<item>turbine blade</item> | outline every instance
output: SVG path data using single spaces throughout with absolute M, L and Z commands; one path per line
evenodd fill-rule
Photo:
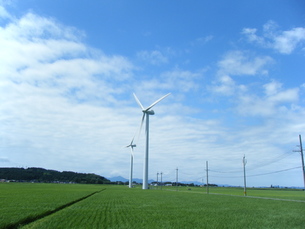
M 139 134 L 140 134 L 142 129 L 145 117 L 145 113 L 143 113 L 142 120 L 141 119 L 141 124 Z
M 133 145 L 134 137 L 135 137 L 134 135 L 130 144 L 131 145 Z
M 142 128 L 144 121 L 145 117 L 145 113 L 143 111 L 143 114 L 140 127 L 138 137 L 138 141 L 139 139 L 139 137 L 141 133 Z
M 135 99 L 138 104 L 143 111 L 144 109 L 144 107 L 143 106 L 137 97 L 135 93 L 133 93 Z
M 150 109 L 159 102 L 171 94 L 172 93 L 169 93 L 165 95 L 153 103 L 147 108 L 144 110 L 147 111 Z

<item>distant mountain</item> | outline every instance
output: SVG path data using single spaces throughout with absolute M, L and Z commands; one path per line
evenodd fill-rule
M 136 178 L 132 180 L 135 182 L 138 183 L 143 183 L 143 179 L 140 179 Z M 148 183 L 156 182 L 154 181 L 156 180 L 151 180 L 153 179 L 149 180 L 148 179 Z
M 130 180 L 128 179 L 127 179 L 121 176 L 115 176 L 117 177 L 113 177 L 107 178 L 112 182 L 116 182 L 118 181 L 123 182 L 127 182 Z M 133 178 L 133 182 L 140 183 L 144 182 L 143 181 L 143 179 L 135 178 Z M 148 183 L 155 182 L 154 180 L 148 180 Z
M 117 182 L 118 181 L 122 182 L 126 182 L 129 180 L 121 176 L 117 176 L 115 177 L 107 178 L 112 182 Z

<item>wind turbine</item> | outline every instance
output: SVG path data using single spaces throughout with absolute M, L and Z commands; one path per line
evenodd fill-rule
M 125 148 L 130 147 L 131 151 L 130 165 L 130 169 L 129 184 L 129 188 L 132 188 L 133 170 L 133 160 L 134 152 L 133 148 L 137 146 L 134 143 L 133 145 L 134 138 L 134 136 L 130 144 L 126 146 L 127 147 Z
M 159 102 L 171 94 L 169 93 L 167 94 L 162 97 L 150 105 L 149 107 L 145 108 L 143 106 L 135 94 L 134 92 L 133 94 L 134 96 L 136 101 L 142 110 L 143 114 L 141 124 L 140 130 L 141 130 L 145 117 L 146 119 L 146 130 L 145 128 L 146 136 L 146 141 L 145 154 L 144 161 L 143 178 L 143 182 L 142 189 L 148 189 L 148 164 L 149 146 L 149 115 L 153 115 L 155 114 L 153 110 L 149 110 Z

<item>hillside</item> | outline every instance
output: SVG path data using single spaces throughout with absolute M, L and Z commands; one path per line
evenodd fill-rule
M 74 183 L 93 184 L 107 184 L 112 182 L 104 177 L 95 174 L 89 173 L 78 173 L 69 171 L 65 171 L 61 172 L 54 170 L 49 170 L 41 168 L 29 167 L 31 168 L 0 168 L 0 179 L 9 180 L 29 182 L 70 182 Z

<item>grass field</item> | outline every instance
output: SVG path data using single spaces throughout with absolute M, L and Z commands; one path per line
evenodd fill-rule
M 129 189 L 125 186 L 101 185 L 26 184 L 0 184 L 0 199 L 2 207 L 0 211 L 0 228 L 16 228 L 16 222 L 21 222 L 26 218 L 32 218 L 33 222 L 26 224 L 21 228 L 304 228 L 305 222 L 305 192 L 289 190 L 262 190 L 248 189 L 248 197 L 243 197 L 243 190 L 236 188 L 211 188 L 208 196 L 203 188 L 193 188 L 179 187 L 177 192 L 175 187 L 149 190 L 143 190 L 139 187 Z M 301 201 L 299 202 L 269 199 L 251 198 L 251 196 Z M 80 198 L 93 194 L 84 200 Z M 44 213 L 54 210 L 49 215 Z M 45 216 L 34 219 L 38 215 Z M 71 206 L 66 204 L 72 202 Z
M 294 189 L 272 189 L 252 188 L 247 188 L 247 196 L 252 197 L 256 197 L 273 198 L 277 199 L 298 200 L 305 201 L 305 192 L 300 190 Z M 209 193 L 212 194 L 234 195 L 239 196 L 244 196 L 244 189 L 242 188 L 235 188 L 225 187 L 227 188 L 219 187 L 210 187 L 209 189 Z M 207 193 L 206 188 L 199 188 L 179 187 L 178 190 L 180 191 L 194 192 Z M 177 190 L 175 187 L 170 188 L 173 190 Z
M 51 184 L 25 183 L 0 183 L 0 228 L 9 228 L 9 225 L 18 225 L 19 223 L 23 224 L 25 222 L 30 221 L 41 215 L 46 214 L 74 201 L 82 198 L 94 192 L 101 190 L 102 186 L 86 185 Z

